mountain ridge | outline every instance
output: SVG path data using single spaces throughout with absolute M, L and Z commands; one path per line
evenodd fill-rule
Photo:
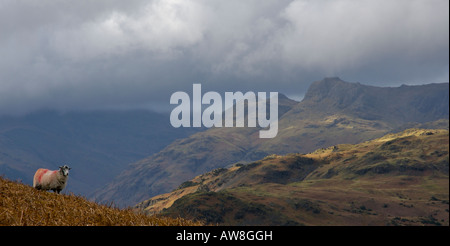
M 316 149 L 344 143 L 354 144 L 379 137 L 412 121 L 416 122 L 437 120 L 442 116 L 448 120 L 448 84 L 428 85 L 407 87 L 383 88 L 342 81 L 337 78 L 328 78 L 314 83 L 301 102 L 285 102 L 285 112 L 279 116 L 279 129 L 277 137 L 270 139 L 258 139 L 257 128 L 213 128 L 192 135 L 187 138 L 177 140 L 159 152 L 132 164 L 109 184 L 94 192 L 94 198 L 100 201 L 112 201 L 120 205 L 131 205 L 153 196 L 167 192 L 175 188 L 182 182 L 202 173 L 230 165 L 237 162 L 246 163 L 260 159 L 271 154 L 307 153 Z M 328 91 L 336 96 L 329 96 L 327 91 L 315 97 L 314 91 L 330 84 L 335 86 Z M 412 117 L 404 117 L 394 113 L 402 110 L 407 114 L 417 111 Z M 431 108 L 444 108 L 443 112 L 434 110 L 430 112 L 418 109 L 422 104 L 424 109 Z M 387 101 L 383 96 L 395 97 Z M 379 118 L 374 119 L 366 115 L 374 115 Z M 412 98 L 405 98 L 408 94 L 412 94 Z M 377 102 L 382 106 L 371 106 Z M 436 99 L 436 95 L 445 95 Z M 415 102 L 412 106 L 408 106 L 410 102 Z M 354 88 L 352 93 L 348 88 Z M 389 114 L 394 119 L 389 119 Z

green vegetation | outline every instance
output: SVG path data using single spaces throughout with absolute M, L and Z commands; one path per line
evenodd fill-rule
M 198 183 L 191 181 L 186 181 L 182 183 L 177 189 L 181 189 L 189 187 L 198 185 Z

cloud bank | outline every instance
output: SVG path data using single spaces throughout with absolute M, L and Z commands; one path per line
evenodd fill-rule
M 0 114 L 24 113 L 43 108 L 66 110 L 76 109 L 145 107 L 163 109 L 169 106 L 170 95 L 176 91 L 191 91 L 193 83 L 202 83 L 205 90 L 230 91 L 276 91 L 290 95 L 302 95 L 311 82 L 327 76 L 338 76 L 345 80 L 385 86 L 390 85 L 448 82 L 449 52 L 449 2 L 445 0 L 363 0 L 359 1 L 343 0 L 326 1 L 232 0 L 227 1 L 203 0 L 107 1 L 61 1 L 53 0 L 31 1 L 0 0 Z

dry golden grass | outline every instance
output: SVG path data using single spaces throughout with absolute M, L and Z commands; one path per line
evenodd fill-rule
M 203 224 L 179 218 L 169 218 L 157 216 L 150 216 L 138 213 L 130 209 L 120 209 L 110 206 L 102 205 L 89 201 L 83 197 L 74 195 L 56 194 L 52 192 L 43 191 L 39 191 L 27 185 L 5 179 L 0 176 L 0 225 L 7 226 L 199 226 Z

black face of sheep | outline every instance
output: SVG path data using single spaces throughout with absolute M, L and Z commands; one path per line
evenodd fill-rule
M 61 172 L 63 176 L 67 177 L 69 173 L 69 169 L 70 171 L 71 169 L 69 166 L 66 165 L 58 167 L 60 168 L 60 172 Z

